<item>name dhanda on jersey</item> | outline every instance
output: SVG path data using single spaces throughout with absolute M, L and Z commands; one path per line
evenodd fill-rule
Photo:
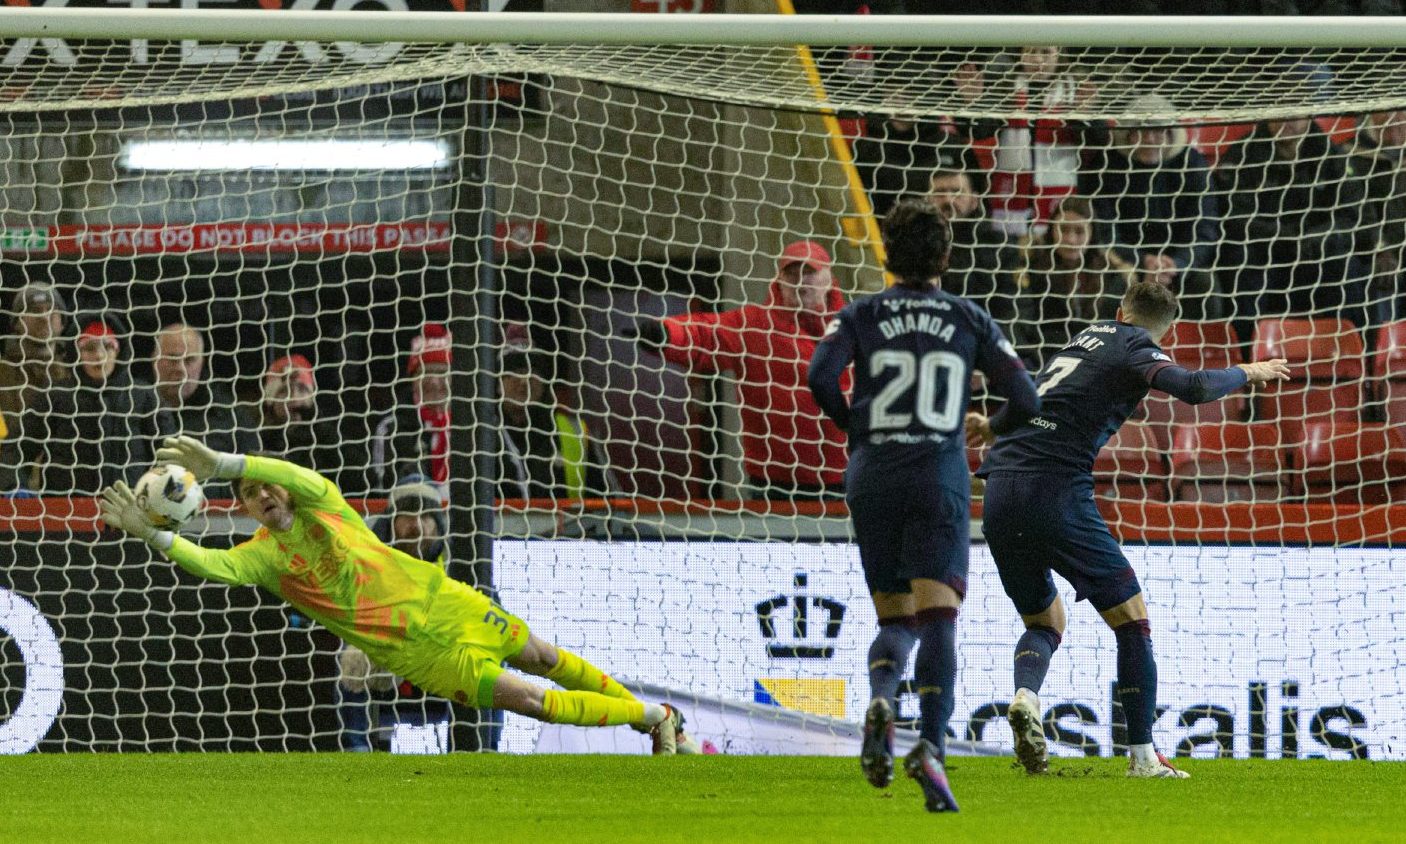
M 955 326 L 936 314 L 926 313 L 906 313 L 884 320 L 877 325 L 884 339 L 892 339 L 903 333 L 922 332 L 934 335 L 945 342 L 950 342 L 955 332 Z

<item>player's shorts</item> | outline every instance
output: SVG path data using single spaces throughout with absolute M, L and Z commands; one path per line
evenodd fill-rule
M 899 466 L 867 460 L 863 449 L 854 452 L 846 473 L 846 497 L 869 593 L 909 594 L 913 579 L 928 579 L 943 583 L 964 597 L 966 593 L 970 544 L 970 518 L 969 491 L 959 493 L 936 484 L 937 470 L 930 460 Z
M 472 588 L 453 580 L 446 580 L 432 601 L 422 637 L 406 644 L 394 669 L 428 693 L 466 705 L 491 709 L 493 685 L 503 670 L 503 663 L 520 653 L 528 642 L 529 629 L 526 623 Z
M 1142 591 L 1134 571 L 1095 505 L 1092 479 L 1087 477 L 1063 478 L 1040 474 L 997 473 L 988 476 L 985 490 L 983 530 L 1005 591 L 1022 615 L 1038 614 L 1048 608 L 1058 595 L 1051 574 L 1052 570 L 1074 586 L 1078 600 L 1089 600 L 1098 611 L 1110 610 Z

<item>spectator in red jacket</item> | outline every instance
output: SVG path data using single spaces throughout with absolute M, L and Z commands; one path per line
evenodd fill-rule
M 643 349 L 701 375 L 729 371 L 737 378 L 745 475 L 757 494 L 770 499 L 811 499 L 842 495 L 846 456 L 843 433 L 822 415 L 807 386 L 808 362 L 830 319 L 843 307 L 843 296 L 832 280 L 830 254 L 813 241 L 797 241 L 784 248 L 766 302 L 720 312 L 693 313 L 637 323 L 634 330 Z

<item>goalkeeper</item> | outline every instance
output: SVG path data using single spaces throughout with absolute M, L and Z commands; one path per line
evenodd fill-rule
M 280 459 L 216 452 L 192 437 L 168 438 L 156 454 L 158 463 L 177 463 L 201 479 L 235 480 L 239 502 L 262 527 L 249 540 L 229 550 L 208 549 L 152 525 L 132 490 L 121 481 L 103 490 L 99 507 L 104 523 L 145 541 L 191 574 L 225 583 L 258 585 L 285 600 L 384 667 L 436 695 L 470 706 L 501 709 L 550 723 L 597 727 L 627 725 L 651 735 L 655 755 L 677 753 L 683 719 L 676 707 L 638 701 L 622 685 L 586 661 L 531 634 L 527 624 L 472 588 L 448 577 L 440 566 L 413 558 L 379 541 L 331 482 L 312 471 Z M 504 664 L 558 683 L 564 690 L 546 689 L 503 671 Z

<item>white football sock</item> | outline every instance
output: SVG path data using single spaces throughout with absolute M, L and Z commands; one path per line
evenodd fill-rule
M 663 705 L 651 703 L 645 703 L 644 706 L 645 711 L 644 720 L 646 726 L 651 727 L 655 726 L 663 722 L 667 716 L 667 711 Z
M 1157 762 L 1157 753 L 1153 744 L 1149 743 L 1145 744 L 1130 745 L 1129 750 L 1130 757 L 1135 763 L 1142 764 L 1151 764 Z

